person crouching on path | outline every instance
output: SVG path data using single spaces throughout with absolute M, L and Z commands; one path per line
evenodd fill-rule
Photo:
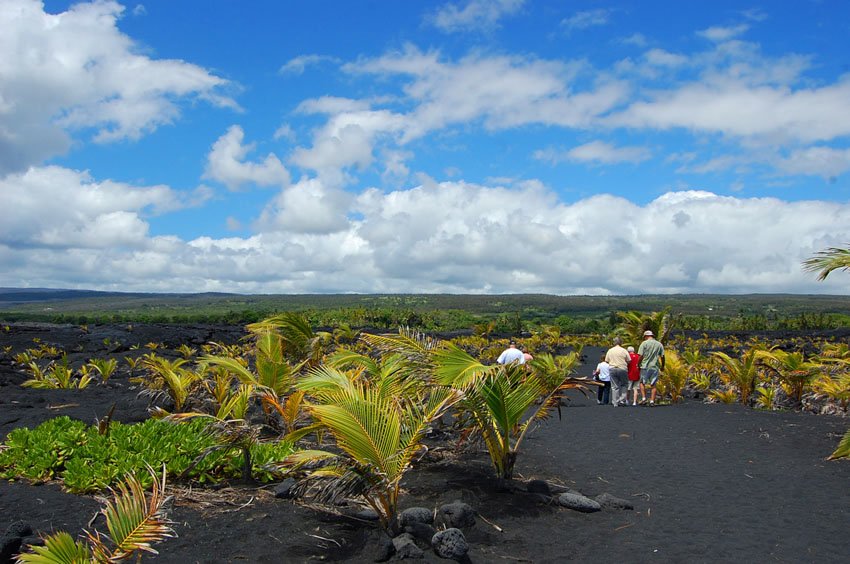
M 652 331 L 648 330 L 644 332 L 644 340 L 639 347 L 638 352 L 641 358 L 640 363 L 641 381 L 640 379 L 641 403 L 646 403 L 646 387 L 649 386 L 651 390 L 649 405 L 651 406 L 655 405 L 656 395 L 656 386 L 660 370 L 664 368 L 664 347 L 659 341 L 655 340 Z
M 605 360 L 605 355 L 601 355 L 599 363 L 593 373 L 595 379 L 604 385 L 598 387 L 597 395 L 598 399 L 597 403 L 600 405 L 607 405 L 609 402 L 611 386 L 610 383 L 610 366 Z
M 499 356 L 496 362 L 502 365 L 514 362 L 521 364 L 525 364 L 525 359 L 522 351 L 516 347 L 515 342 L 511 341 L 508 348 L 503 351 Z
M 635 352 L 634 347 L 630 346 L 626 348 L 630 357 L 630 361 L 628 367 L 628 390 L 632 392 L 632 406 L 637 406 L 637 401 L 640 378 L 640 356 Z
M 622 347 L 620 337 L 613 338 L 613 345 L 607 352 L 605 356 L 605 360 L 609 365 L 611 393 L 611 404 L 615 407 L 628 405 L 627 391 L 628 375 L 628 366 L 631 359 L 627 350 Z

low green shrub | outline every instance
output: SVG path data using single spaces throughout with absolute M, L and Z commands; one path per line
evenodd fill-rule
M 21 428 L 12 431 L 0 451 L 0 477 L 7 479 L 23 478 L 34 481 L 62 480 L 66 489 L 74 493 L 85 493 L 99 491 L 118 483 L 126 474 L 136 474 L 149 488 L 147 466 L 158 468 L 164 464 L 168 475 L 176 477 L 186 473 L 185 478 L 200 483 L 212 483 L 241 475 L 243 457 L 239 449 L 214 449 L 193 466 L 194 462 L 218 442 L 206 429 L 208 422 L 201 419 L 179 424 L 150 419 L 140 424 L 126 425 L 114 422 L 110 425 L 108 434 L 99 434 L 97 427 L 62 416 L 45 422 L 33 429 Z M 275 460 L 281 460 L 293 452 L 292 444 L 284 442 L 254 444 L 251 450 L 253 464 L 252 475 L 259 480 L 268 481 L 273 478 L 264 465 Z

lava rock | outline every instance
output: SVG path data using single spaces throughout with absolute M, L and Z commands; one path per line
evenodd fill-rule
M 456 528 L 450 528 L 434 534 L 431 540 L 431 545 L 437 555 L 443 558 L 457 560 L 464 560 L 469 549 L 466 539 L 462 531 Z
M 5 534 L 6 536 L 23 538 L 32 535 L 33 531 L 30 525 L 22 521 L 17 521 L 10 524 L 7 528 Z
M 393 541 L 387 536 L 382 534 L 379 543 L 379 547 L 374 562 L 385 562 L 392 558 L 396 551 Z
M 547 505 L 551 504 L 553 500 L 551 496 L 546 494 L 538 493 L 531 493 L 527 495 L 537 503 L 543 505 Z
M 548 486 L 551 494 L 557 494 L 564 493 L 570 490 L 568 487 L 561 485 L 547 482 L 547 486 Z
M 0 538 L 0 564 L 10 563 L 14 562 L 14 556 L 19 553 L 22 545 L 22 538 L 18 536 L 13 536 L 5 535 Z
M 560 494 L 557 499 L 559 505 L 578 511 L 588 513 L 601 511 L 602 507 L 597 501 L 582 495 L 569 492 Z
M 379 520 L 379 515 L 375 510 L 369 507 L 354 507 L 350 506 L 342 509 L 342 513 L 347 516 L 360 520 L 374 522 Z
M 467 504 L 460 501 L 455 502 L 441 506 L 438 510 L 439 521 L 448 528 L 461 528 L 474 526 L 476 522 L 475 517 L 475 511 Z
M 295 493 L 294 489 L 297 483 L 295 479 L 291 478 L 287 478 L 275 486 L 273 490 L 276 498 L 283 499 L 291 499 L 295 497 Z
M 415 522 L 411 522 L 404 527 L 404 532 L 411 534 L 416 539 L 425 543 L 430 543 L 431 540 L 436 531 L 434 527 L 427 523 Z
M 403 528 L 413 523 L 419 523 L 432 524 L 434 521 L 434 515 L 431 509 L 423 507 L 412 507 L 404 510 L 400 513 L 398 518 L 400 527 Z
M 634 506 L 630 501 L 616 497 L 608 493 L 602 493 L 594 498 L 596 502 L 600 504 L 604 508 L 627 510 L 634 510 Z
M 535 479 L 527 482 L 526 487 L 528 493 L 534 493 L 539 494 L 550 495 L 551 491 L 548 483 L 543 480 Z
M 403 559 L 407 558 L 414 559 L 419 559 L 424 558 L 424 552 L 416 545 L 414 537 L 408 533 L 403 533 L 392 539 L 395 550 L 395 556 L 399 559 Z

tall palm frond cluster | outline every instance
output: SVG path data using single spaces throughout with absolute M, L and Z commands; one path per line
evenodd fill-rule
M 807 272 L 818 272 L 818 280 L 822 281 L 826 279 L 830 273 L 836 270 L 850 270 L 850 244 L 847 248 L 835 247 L 831 247 L 818 252 L 812 257 L 803 262 L 803 267 Z M 833 453 L 831 458 L 850 458 L 850 429 L 848 429 L 841 441 L 837 449 Z M 825 388 L 828 389 L 834 389 L 833 385 Z M 843 404 L 846 411 L 846 399 Z
M 424 450 L 423 440 L 427 433 L 449 409 L 453 409 L 455 417 L 484 440 L 498 480 L 511 480 L 520 444 L 534 422 L 544 419 L 558 404 L 565 389 L 586 387 L 593 384 L 570 375 L 578 360 L 577 355 L 556 358 L 546 355 L 528 365 L 485 365 L 450 342 L 442 342 L 402 328 L 397 335 L 362 335 L 361 340 L 369 346 L 371 355 L 344 349 L 328 356 L 323 364 L 312 369 L 296 386 L 307 395 L 307 410 L 314 422 L 313 428 L 325 430 L 333 437 L 336 450 L 304 450 L 291 455 L 284 463 L 298 467 L 322 464 L 307 474 L 305 482 L 313 484 L 311 492 L 319 499 L 330 501 L 342 495 L 360 494 L 377 513 L 383 526 L 390 532 L 396 532 L 399 488 L 402 477 Z

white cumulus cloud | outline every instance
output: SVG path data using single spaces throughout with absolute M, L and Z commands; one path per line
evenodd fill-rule
M 521 9 L 526 0 L 468 0 L 465 5 L 460 6 L 454 3 L 445 4 L 427 18 L 434 26 L 444 32 L 449 33 L 464 31 L 489 31 L 498 26 L 499 20 L 505 16 L 514 14 Z
M 536 151 L 534 155 L 537 159 L 555 164 L 566 161 L 601 164 L 632 163 L 639 163 L 652 157 L 652 153 L 648 148 L 636 146 L 617 146 L 601 141 L 593 141 L 567 150 L 547 149 Z
M 114 289 L 117 280 L 122 290 L 280 292 L 535 292 L 565 294 L 590 293 L 615 294 L 691 292 L 841 292 L 845 284 L 838 276 L 819 284 L 799 264 L 817 250 L 850 241 L 850 205 L 827 202 L 786 202 L 778 199 L 724 197 L 705 191 L 669 192 L 643 206 L 612 195 L 600 195 L 567 204 L 538 182 L 485 186 L 461 182 L 427 182 L 413 188 L 386 192 L 372 188 L 355 197 L 311 179 L 286 188 L 269 206 L 251 237 L 202 237 L 187 241 L 174 237 L 151 237 L 138 227 L 143 207 L 174 198 L 167 190 L 120 187 L 113 198 L 104 196 L 101 184 L 78 178 L 88 189 L 87 213 L 63 219 L 59 201 L 39 225 L 9 224 L 12 214 L 3 217 L 0 256 L 4 265 L 0 285 L 72 286 Z M 116 236 L 124 229 L 129 235 L 123 245 L 97 245 L 90 238 Z M 60 248 L 48 240 L 58 226 L 71 235 Z
M 260 162 L 245 162 L 245 157 L 255 146 L 251 144 L 243 145 L 244 133 L 241 127 L 234 125 L 214 143 L 208 156 L 204 178 L 220 181 L 233 191 L 246 184 L 252 183 L 261 186 L 276 186 L 290 184 L 290 174 L 275 154 L 270 153 Z
M 145 216 L 166 213 L 199 203 L 209 196 L 204 188 L 193 194 L 181 194 L 165 186 L 138 187 L 111 181 L 97 182 L 85 173 L 52 166 L 40 168 L 31 168 L 25 173 L 8 175 L 0 180 L 0 191 L 3 195 L 4 206 L 0 207 L 0 245 L 24 249 L 43 247 L 67 249 L 104 249 L 110 247 L 142 247 L 147 244 L 148 226 Z
M 568 30 L 576 30 L 585 29 L 591 27 L 604 25 L 608 23 L 612 11 L 608 9 L 596 9 L 592 10 L 580 11 L 561 21 L 561 25 Z
M 121 139 L 135 139 L 159 127 L 173 122 L 180 115 L 180 101 L 193 98 L 202 99 L 214 104 L 235 107 L 234 101 L 221 92 L 229 82 L 198 66 L 178 60 L 153 59 L 142 54 L 131 39 L 119 31 L 116 24 L 124 9 L 116 2 L 104 1 L 76 4 L 62 14 L 48 14 L 38 0 L 5 0 L 0 7 L 0 104 L 0 172 L 20 171 L 67 150 L 72 143 L 68 131 L 93 129 L 95 141 L 106 142 Z

